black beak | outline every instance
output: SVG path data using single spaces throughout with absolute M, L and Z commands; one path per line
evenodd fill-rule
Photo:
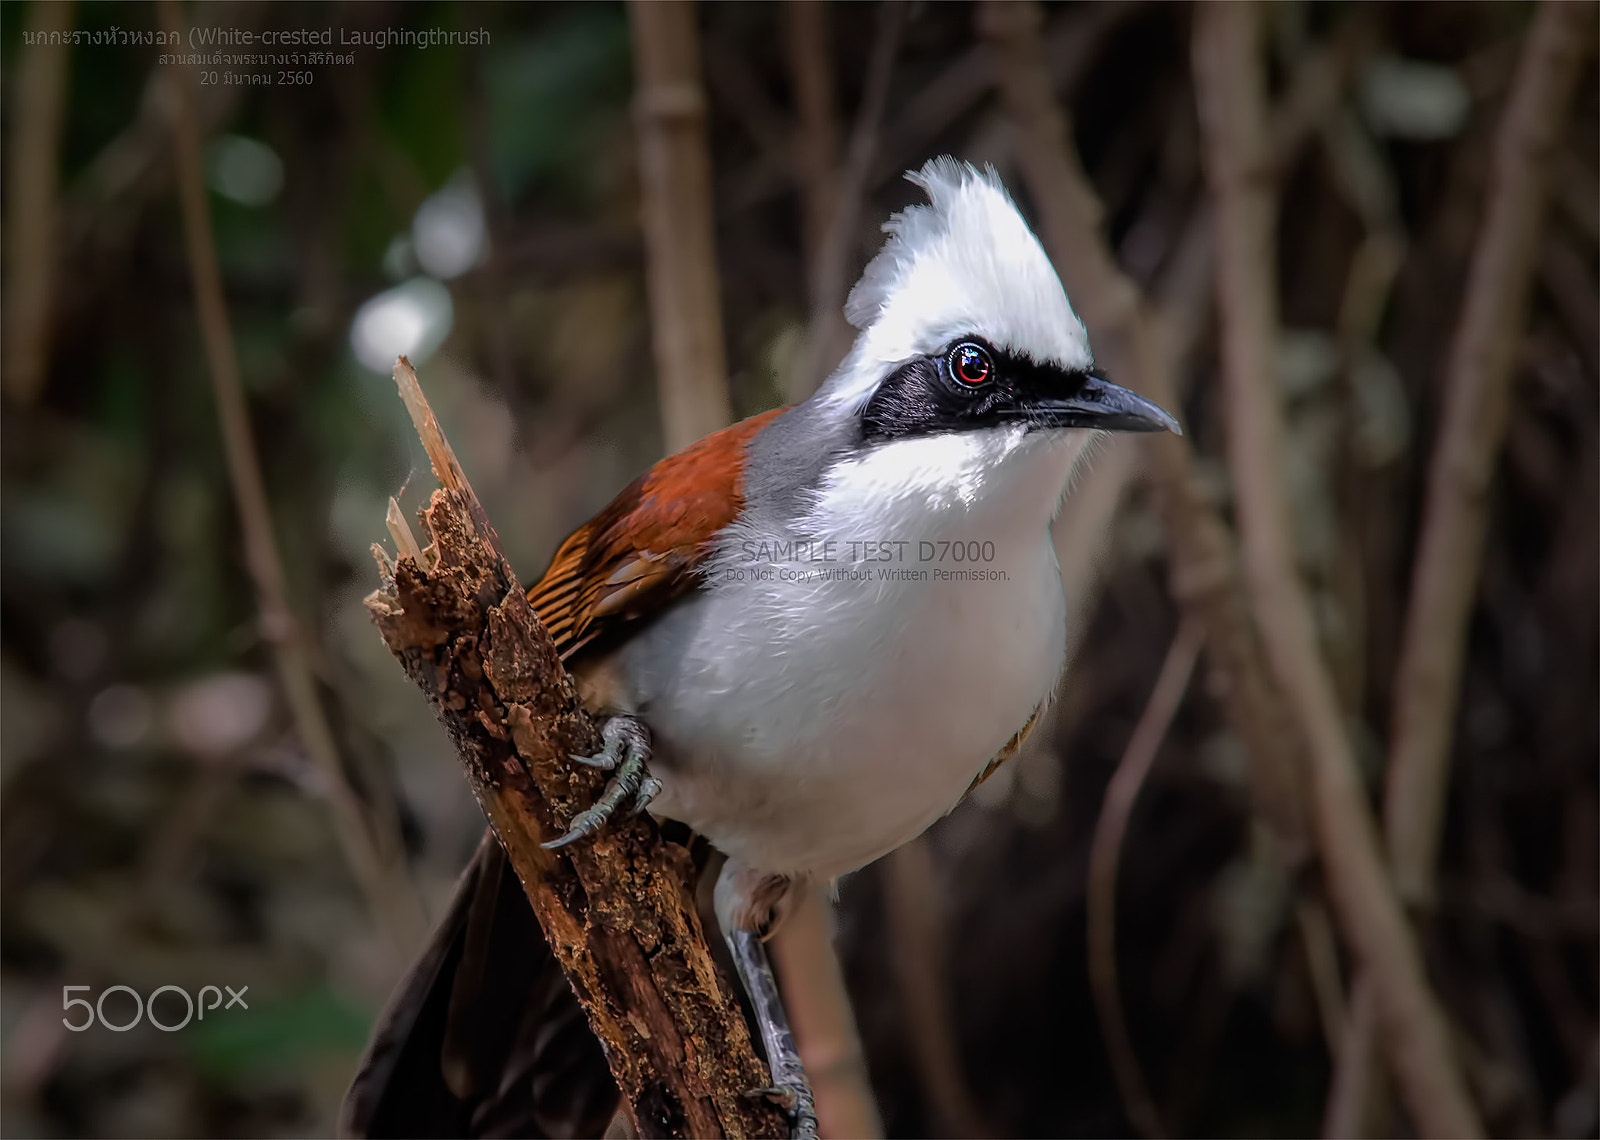
M 1069 397 L 1046 397 L 1027 400 L 1024 406 L 1028 421 L 1041 427 L 1072 428 L 1136 432 L 1170 431 L 1181 436 L 1182 430 L 1175 418 L 1158 405 L 1131 391 L 1090 373 L 1076 392 Z

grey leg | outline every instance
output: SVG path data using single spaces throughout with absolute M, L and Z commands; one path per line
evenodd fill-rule
M 594 756 L 572 755 L 571 759 L 579 763 L 615 772 L 595 804 L 575 817 L 566 833 L 557 839 L 541 844 L 545 849 L 556 849 L 596 832 L 626 799 L 633 797 L 633 814 L 643 811 L 662 785 L 647 769 L 651 753 L 649 729 L 639 719 L 625 714 L 609 717 L 602 729 L 603 750 Z
M 775 1087 L 750 1091 L 770 1096 L 784 1107 L 791 1115 L 791 1140 L 816 1140 L 818 1134 L 814 1097 L 797 1051 L 763 942 L 755 933 L 735 928 L 724 933 L 741 981 L 753 1005 Z
M 785 876 L 753 870 L 731 857 L 720 871 L 714 890 L 716 916 L 728 945 L 743 988 L 750 999 L 765 1049 L 774 1087 L 750 1090 L 751 1095 L 764 1095 L 780 1103 L 791 1114 L 791 1140 L 817 1140 L 817 1126 L 814 1097 L 800 1060 L 763 941 L 791 910 L 805 882 Z

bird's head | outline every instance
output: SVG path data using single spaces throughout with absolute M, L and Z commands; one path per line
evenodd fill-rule
M 908 207 L 884 225 L 889 238 L 849 295 L 845 313 L 860 333 L 851 352 L 814 398 L 821 404 L 859 416 L 864 442 L 869 444 L 932 434 L 1021 426 L 1030 431 L 1180 431 L 1176 420 L 1159 406 L 1111 382 L 1096 370 L 1087 336 L 1044 249 L 993 172 L 941 156 L 908 177 L 928 194 L 929 204 Z

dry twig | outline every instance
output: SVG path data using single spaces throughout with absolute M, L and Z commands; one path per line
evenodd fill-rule
M 257 589 L 263 633 L 273 650 L 281 685 L 300 738 L 322 778 L 334 816 L 334 828 L 345 857 L 377 921 L 385 929 L 399 952 L 407 954 L 426 931 L 419 897 L 405 867 L 397 829 L 381 825 L 387 813 L 369 812 L 346 778 L 335 736 L 320 702 L 311 647 L 288 602 L 288 592 L 238 369 L 212 230 L 201 156 L 201 142 L 189 68 L 183 65 L 173 72 L 174 151 L 196 308 L 216 398 L 225 453 L 245 543 L 246 560 Z M 183 42 L 181 13 L 177 0 L 165 0 L 161 8 L 165 25 Z
M 637 2 L 631 8 L 639 73 L 638 110 L 652 313 L 668 448 L 672 451 L 729 422 L 730 411 L 721 346 L 721 317 L 711 233 L 712 204 L 692 5 Z M 838 1134 L 874 1135 L 880 1128 L 838 963 L 819 898 L 778 932 L 773 945 L 798 1046 L 808 1062 L 823 1053 L 823 1067 L 813 1073 L 819 1117 Z M 803 113 L 809 101 L 811 116 L 828 113 L 826 73 L 798 76 Z M 790 13 L 802 39 L 821 40 L 819 3 L 796 4 Z M 808 197 L 808 234 L 815 214 L 831 205 Z M 723 67 L 726 85 L 740 87 L 738 69 Z M 835 177 L 831 159 L 821 171 L 827 179 Z M 692 240 L 703 220 L 705 240 Z M 811 139 L 813 145 L 831 145 L 828 139 Z
M 1301 144 L 1325 125 L 1340 106 L 1350 74 L 1376 38 L 1371 9 L 1358 7 L 1320 47 L 1295 62 L 1292 83 L 1274 107 L 1267 127 L 1272 169 L 1278 177 L 1284 176 Z
M 878 21 L 863 92 L 843 164 L 831 173 L 834 186 L 827 223 L 813 255 L 808 261 L 809 322 L 799 375 L 789 396 L 798 400 L 813 391 L 849 344 L 850 330 L 841 313 L 849 286 L 850 265 L 861 218 L 871 163 L 875 154 L 890 81 L 906 17 L 906 0 L 880 0 Z
M 1126 382 L 1167 407 L 1178 407 L 1169 351 L 1137 287 L 1116 265 L 1099 230 L 1101 210 L 1071 147 L 1066 116 L 1056 101 L 1040 45 L 1041 18 L 1037 4 L 1023 0 L 988 0 L 980 11 L 983 30 L 996 51 L 1001 95 L 1022 139 L 1016 155 L 1039 214 L 1042 235 L 1061 278 L 1094 338 L 1098 354 Z M 1181 605 L 1203 624 L 1212 676 L 1231 724 L 1246 746 L 1256 803 L 1284 858 L 1294 866 L 1305 852 L 1305 831 L 1292 732 L 1279 707 L 1264 668 L 1238 577 L 1229 532 L 1195 480 L 1188 441 L 1166 434 L 1149 437 L 1145 448 L 1171 545 L 1173 590 Z
M 1185 619 L 1172 643 L 1145 708 L 1108 785 L 1092 839 L 1087 884 L 1087 935 L 1089 980 L 1113 1072 L 1132 1124 L 1147 1137 L 1160 1137 L 1165 1131 L 1128 1032 L 1121 997 L 1115 947 L 1115 890 L 1120 852 L 1134 803 L 1187 688 L 1202 641 L 1201 627 L 1191 619 Z
M 1099 566 L 1110 538 L 1111 526 L 1128 488 L 1140 474 L 1139 453 L 1132 447 L 1116 447 L 1095 458 L 1092 479 L 1085 480 L 1064 503 L 1052 530 L 1068 608 L 1075 624 L 1069 626 L 1067 659 L 1070 664 L 1093 609 Z M 1185 364 L 1206 328 L 1213 295 L 1209 209 L 1202 203 L 1195 207 L 1167 259 L 1168 267 L 1151 292 L 1150 331 L 1160 339 L 1155 355 L 1164 361 L 1180 397 Z M 1310 52 L 1272 116 L 1271 131 L 1274 169 L 1284 172 L 1336 106 L 1361 52 L 1370 38 L 1369 22 L 1359 13 L 1346 21 L 1328 40 Z M 1098 43 L 1102 24 L 1119 6 L 1103 3 L 1081 10 L 1075 21 L 1051 29 L 1043 53 L 1050 60 L 1053 41 Z M 990 57 L 986 44 L 972 50 L 988 69 Z M 1063 33 L 1077 31 L 1076 40 Z
M 917 166 L 935 140 L 991 92 L 998 80 L 994 55 L 988 44 L 979 42 L 942 67 L 920 90 L 906 100 L 885 130 L 879 157 L 874 162 L 869 185 L 876 186 L 902 173 L 907 166 Z M 1108 0 L 1063 10 L 1043 31 L 1042 53 L 1055 91 L 1065 98 L 1078 87 L 1109 35 L 1144 7 L 1143 0 Z M 981 124 L 974 133 L 987 133 Z
M 1038 13 L 1031 3 L 989 3 L 984 10 L 985 31 L 997 54 L 1001 90 L 1009 113 L 1020 129 L 1019 164 L 1039 209 L 1045 241 L 1069 291 L 1111 367 L 1155 399 L 1176 408 L 1175 364 L 1200 331 L 1189 310 L 1152 316 L 1134 283 L 1118 268 L 1098 231 L 1100 208 L 1070 148 L 1068 123 L 1054 98 L 1037 43 Z M 1292 870 L 1309 851 L 1296 745 L 1265 668 L 1235 564 L 1231 535 L 1196 485 L 1187 441 L 1161 436 L 1148 442 L 1146 453 L 1170 537 L 1173 590 L 1182 605 L 1206 630 L 1211 677 L 1229 720 L 1246 747 L 1255 807 L 1267 824 L 1278 855 Z M 1347 23 L 1318 54 L 1317 64 L 1302 71 L 1273 121 L 1273 169 L 1282 171 L 1336 102 L 1328 93 L 1346 80 L 1366 39 L 1363 25 Z M 1100 461 L 1092 488 L 1114 502 L 1134 464 Z M 1075 533 L 1071 558 L 1063 558 L 1064 582 L 1091 580 L 1080 568 L 1092 544 Z
M 726 425 L 730 419 L 710 188 L 711 170 L 706 130 L 706 102 L 701 83 L 692 0 L 633 0 L 629 7 L 637 80 L 635 113 L 653 336 L 666 450 L 671 453 Z
M 1322 1135 L 1330 1140 L 1382 1135 L 1375 1126 L 1373 1115 L 1388 1106 L 1389 1098 L 1385 1091 L 1386 1070 L 1376 1048 L 1377 1013 L 1374 988 L 1369 977 L 1358 976 L 1349 1003 L 1344 1033 L 1335 1054 L 1333 1077 L 1324 1113 Z
M 594 800 L 605 777 L 566 758 L 598 749 L 599 735 L 504 555 L 498 537 L 445 441 L 408 362 L 400 358 L 395 377 L 441 485 L 424 514 L 436 560 L 430 570 L 403 554 L 393 568 L 392 591 L 371 594 L 366 605 L 390 649 L 427 696 L 454 743 L 470 783 L 520 879 L 551 947 L 583 1005 L 641 1134 L 661 1136 L 782 1135 L 782 1114 L 743 1093 L 770 1081 L 753 1051 L 743 1016 L 704 943 L 682 849 L 667 846 L 647 816 L 615 821 L 595 837 L 555 853 L 540 847 Z
M 1295 566 L 1289 505 L 1284 490 L 1282 397 L 1272 369 L 1276 332 L 1273 231 L 1276 213 L 1268 175 L 1264 92 L 1256 10 L 1239 2 L 1203 6 L 1196 11 L 1194 66 L 1208 179 L 1216 205 L 1218 279 L 1229 459 L 1242 535 L 1245 570 L 1259 627 L 1276 676 L 1300 726 L 1310 762 L 1312 814 L 1325 874 L 1346 937 L 1373 979 L 1378 1013 L 1407 1103 L 1424 1134 L 1455 1137 L 1481 1134 L 1481 1127 L 1453 1058 L 1445 1020 L 1427 984 L 1419 954 L 1384 866 L 1376 833 L 1330 675 L 1321 654 L 1308 598 Z
M 1485 532 L 1488 485 L 1507 423 L 1514 352 L 1520 338 L 1541 229 L 1545 192 L 1585 41 L 1582 24 L 1593 13 L 1590 4 L 1543 4 L 1524 48 L 1510 100 L 1498 129 L 1488 209 L 1478 241 L 1448 367 L 1444 421 L 1430 469 L 1427 503 L 1397 675 L 1393 734 L 1384 808 L 1385 837 L 1400 897 L 1412 907 L 1432 905 L 1436 854 L 1448 771 L 1448 751 L 1466 630 Z M 1324 1123 L 1325 1136 L 1365 1135 L 1383 1074 L 1373 1071 L 1378 1016 L 1370 977 L 1357 979 L 1351 1021 L 1340 1050 Z
M 1430 465 L 1424 520 L 1414 571 L 1397 676 L 1393 736 L 1385 800 L 1386 835 L 1401 896 L 1412 905 L 1430 901 L 1448 767 L 1448 754 L 1468 619 L 1476 588 L 1484 537 L 1489 486 L 1508 418 L 1514 357 L 1525 319 L 1531 278 L 1537 261 L 1547 179 L 1584 54 L 1593 39 L 1594 5 L 1544 0 L 1525 43 L 1512 93 L 1498 128 L 1486 215 L 1476 243 L 1465 297 L 1447 365 L 1443 422 Z

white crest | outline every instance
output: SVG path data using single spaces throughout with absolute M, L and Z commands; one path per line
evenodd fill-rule
M 930 204 L 910 206 L 883 225 L 890 239 L 868 265 L 848 298 L 844 315 L 861 331 L 851 352 L 819 392 L 819 398 L 830 403 L 858 407 L 892 368 L 918 354 L 934 353 L 961 335 L 978 335 L 1000 349 L 1075 370 L 1086 370 L 1094 364 L 1086 331 L 1073 310 L 1051 262 L 991 167 L 983 171 L 949 157 L 938 157 L 906 177 L 927 192 Z

